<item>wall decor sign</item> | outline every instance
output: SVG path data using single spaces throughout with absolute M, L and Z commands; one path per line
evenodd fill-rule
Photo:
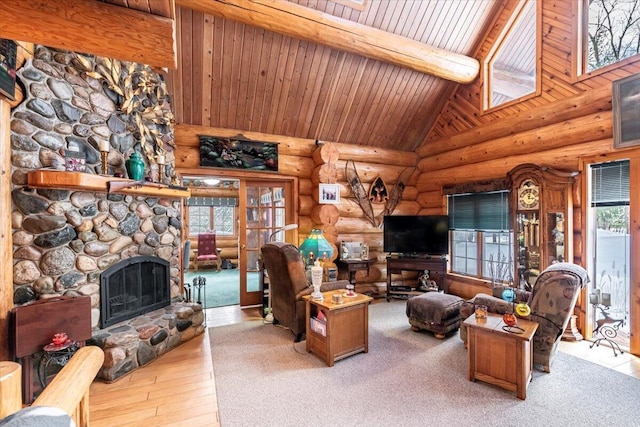
M 319 204 L 340 204 L 340 186 L 337 184 L 319 184 Z
M 613 142 L 614 148 L 623 148 L 638 145 L 640 145 L 640 120 L 637 119 L 640 117 L 640 73 L 619 80 L 613 81 L 612 85 L 613 107 Z
M 257 171 L 263 171 L 278 172 L 278 145 L 274 143 L 255 141 L 251 140 L 240 135 L 230 138 L 204 135 L 199 135 L 200 149 L 200 166 L 207 167 L 211 167 L 241 169 Z
M 65 170 L 68 171 L 81 172 L 85 172 L 86 166 L 86 155 L 79 151 L 65 150 L 64 154 L 65 162 Z
M 343 260 L 369 260 L 369 248 L 367 244 L 360 242 L 341 241 L 340 250 L 340 258 Z
M 17 53 L 17 44 L 15 41 L 6 39 L 0 39 L 0 93 L 11 100 L 15 100 L 16 65 Z

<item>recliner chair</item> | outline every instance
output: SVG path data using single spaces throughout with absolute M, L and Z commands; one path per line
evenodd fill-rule
M 557 352 L 560 340 L 574 310 L 576 302 L 581 290 L 589 281 L 588 275 L 585 269 L 575 264 L 569 263 L 557 263 L 549 266 L 538 276 L 533 287 L 529 304 L 531 308 L 530 320 L 538 322 L 539 326 L 534 336 L 533 341 L 534 364 L 541 365 L 545 372 L 550 372 L 550 367 L 553 358 Z
M 308 282 L 303 261 L 296 246 L 290 243 L 278 242 L 271 242 L 264 245 L 261 249 L 263 260 L 269 276 L 269 285 L 272 311 L 274 319 L 273 323 L 289 327 L 295 337 L 295 342 L 301 341 L 306 331 L 306 303 L 302 296 L 311 294 L 313 290 Z M 340 280 L 333 282 L 324 282 L 321 287 L 322 292 L 339 289 L 345 289 L 350 282 L 346 280 Z

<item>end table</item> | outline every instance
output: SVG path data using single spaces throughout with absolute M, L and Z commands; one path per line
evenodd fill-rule
M 519 399 L 526 400 L 526 390 L 532 378 L 533 362 L 533 349 L 531 341 L 538 327 L 538 323 L 518 318 L 518 324 L 522 329 L 521 333 L 512 333 L 505 330 L 502 316 L 492 313 L 487 313 L 487 318 L 477 319 L 474 313 L 465 320 L 462 327 L 467 327 L 468 347 L 468 380 L 473 381 L 480 380 L 514 392 Z
M 368 276 L 369 272 L 370 266 L 374 261 L 370 259 L 349 259 L 341 260 L 336 260 L 339 266 L 345 267 L 349 275 L 349 280 L 351 284 L 355 287 L 356 283 L 356 275 L 357 271 L 362 271 L 366 270 Z

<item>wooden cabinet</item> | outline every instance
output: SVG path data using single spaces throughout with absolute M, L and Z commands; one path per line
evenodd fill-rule
M 533 352 L 532 339 L 538 327 L 537 323 L 521 319 L 517 320 L 521 330 L 518 334 L 509 332 L 500 315 L 488 313 L 486 318 L 476 320 L 475 313 L 466 319 L 463 326 L 467 328 L 468 334 L 468 380 L 473 381 L 480 380 L 515 392 L 518 398 L 525 400 L 527 388 L 532 378 L 533 362 Z
M 532 164 L 523 164 L 510 171 L 508 175 L 511 192 L 511 206 L 514 232 L 514 253 L 515 267 L 514 276 L 522 286 L 528 288 L 532 286 L 540 272 L 554 262 L 565 261 L 571 262 L 573 257 L 572 247 L 573 185 L 577 172 L 566 172 Z
M 323 292 L 324 301 L 313 300 L 310 296 L 305 296 L 306 302 L 306 350 L 317 355 L 330 366 L 334 365 L 335 361 L 361 352 L 368 353 L 368 307 L 373 298 L 362 294 L 356 294 L 352 297 L 343 296 L 343 303 L 336 304 L 332 302 L 332 294 L 344 292 L 340 291 Z M 320 311 L 324 320 L 318 320 Z

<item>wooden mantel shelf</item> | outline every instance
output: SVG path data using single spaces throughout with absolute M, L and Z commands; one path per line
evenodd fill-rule
M 190 189 L 173 188 L 163 184 L 151 183 L 147 183 L 136 185 L 136 181 L 128 179 L 77 172 L 40 169 L 28 173 L 27 182 L 30 187 L 41 188 L 51 188 L 66 189 L 93 192 L 107 192 L 109 182 L 123 182 L 132 183 L 131 187 L 115 190 L 111 189 L 111 193 L 117 193 L 135 195 L 144 195 L 160 197 L 177 198 L 190 198 Z

